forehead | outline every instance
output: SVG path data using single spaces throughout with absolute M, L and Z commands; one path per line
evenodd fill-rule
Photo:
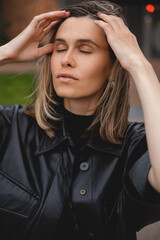
M 94 24 L 94 20 L 86 16 L 87 17 L 70 17 L 65 20 L 60 26 L 56 34 L 56 38 L 62 38 L 66 40 L 67 41 L 71 41 L 69 40 L 75 41 L 83 38 L 91 40 L 98 44 L 101 47 L 107 48 L 107 42 L 105 34 L 103 30 L 98 26 Z

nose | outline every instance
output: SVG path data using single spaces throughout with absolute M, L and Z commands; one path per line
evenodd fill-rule
M 61 63 L 62 61 L 62 66 L 67 67 L 75 67 L 76 63 L 74 59 L 73 53 L 68 51 L 67 51 L 63 57 L 62 58 Z

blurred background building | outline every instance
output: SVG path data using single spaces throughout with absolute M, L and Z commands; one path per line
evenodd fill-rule
M 113 0 L 111 1 L 117 3 L 122 6 L 124 15 L 127 21 L 128 25 L 130 29 L 136 36 L 139 44 L 144 54 L 152 64 L 157 75 L 160 80 L 160 0 Z M 18 0 L 0 0 L 0 45 L 3 44 L 13 38 L 23 30 L 28 24 L 34 16 L 44 12 L 56 10 L 67 5 L 75 3 L 80 2 L 79 0 Z M 129 118 L 129 120 L 139 121 L 143 121 L 143 115 L 141 106 L 134 82 L 133 82 L 131 78 L 131 86 L 130 90 L 131 102 L 131 108 Z M 160 224 L 159 222 L 145 228 L 138 233 L 138 240 L 160 240 Z M 4 70 L 1 68 L 0 72 Z

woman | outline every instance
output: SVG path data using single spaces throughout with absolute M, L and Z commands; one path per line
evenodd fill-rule
M 110 2 L 88 1 L 65 8 L 66 11 L 49 12 L 35 17 L 26 29 L 17 37 L 5 45 L 0 47 L 0 65 L 11 62 L 29 61 L 43 56 L 41 69 L 34 102 L 26 108 L 16 105 L 10 107 L 0 106 L 0 129 L 1 133 L 0 146 L 0 230 L 2 240 L 15 239 L 31 240 L 42 239 L 94 239 L 131 240 L 136 239 L 136 232 L 146 225 L 160 220 L 160 150 L 159 146 L 160 140 L 159 128 L 160 116 L 160 86 L 154 70 L 139 48 L 137 41 L 124 22 L 120 6 Z M 128 102 L 129 74 L 132 76 L 139 94 L 144 114 L 144 124 L 127 122 L 129 106 Z M 44 41 L 45 37 L 46 43 L 43 47 L 38 48 L 39 43 Z

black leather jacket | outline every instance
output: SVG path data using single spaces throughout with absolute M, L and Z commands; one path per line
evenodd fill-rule
M 47 136 L 34 119 L 24 113 L 24 108 L 18 105 L 11 107 L 0 106 L 0 221 L 0 239 L 5 240 L 15 239 L 18 240 L 39 240 L 43 239 L 48 240 L 78 239 L 115 240 L 131 240 L 136 239 L 136 232 L 146 225 L 153 222 L 160 220 L 160 195 L 147 183 L 147 177 L 150 166 L 143 123 L 128 123 L 124 141 L 121 145 L 112 144 L 108 142 L 104 142 L 98 138 L 90 138 L 85 146 L 77 152 L 74 151 L 74 144 L 69 136 L 63 120 L 58 134 L 52 139 Z M 62 224 L 62 220 L 63 212 L 67 202 L 72 211 L 72 218 Z

